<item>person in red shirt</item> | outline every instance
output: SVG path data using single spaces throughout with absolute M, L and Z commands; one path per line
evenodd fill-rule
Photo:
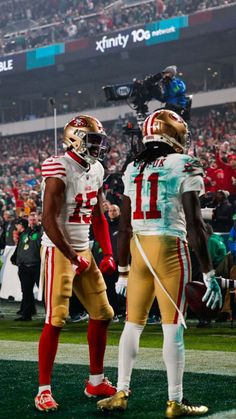
M 218 190 L 226 190 L 226 182 L 224 170 L 219 168 L 215 172 L 215 193 Z
M 230 200 L 235 200 L 236 198 L 236 155 L 231 155 L 228 159 L 228 163 L 225 163 L 221 158 L 219 152 L 218 152 L 214 155 L 216 156 L 216 160 L 218 167 L 224 170 L 225 186 L 225 190 L 229 191 L 230 195 Z

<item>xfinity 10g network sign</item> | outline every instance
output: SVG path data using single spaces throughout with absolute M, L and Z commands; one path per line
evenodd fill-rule
M 138 44 L 143 45 L 153 45 L 158 43 L 167 42 L 179 39 L 180 35 L 180 29 L 188 26 L 188 16 L 182 16 L 169 19 L 148 24 L 143 27 L 137 28 L 130 30 L 120 31 L 119 33 L 113 34 L 110 36 L 104 35 L 101 39 L 96 40 L 96 44 L 95 49 L 97 53 L 114 52 L 114 49 L 126 49 L 127 47 L 138 46 Z

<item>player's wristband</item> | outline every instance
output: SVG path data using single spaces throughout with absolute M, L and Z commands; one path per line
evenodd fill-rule
M 121 273 L 125 273 L 130 271 L 130 265 L 128 265 L 123 267 L 119 266 L 118 267 L 118 272 Z

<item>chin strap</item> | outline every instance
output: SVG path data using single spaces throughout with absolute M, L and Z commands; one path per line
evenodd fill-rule
M 147 257 L 140 243 L 136 234 L 134 234 L 134 237 L 136 245 L 144 261 L 152 274 L 159 285 L 163 291 L 167 296 L 179 314 L 181 322 L 185 329 L 187 329 L 186 323 L 184 317 L 182 313 L 177 306 L 174 301 L 165 288 L 159 279 L 157 275 Z

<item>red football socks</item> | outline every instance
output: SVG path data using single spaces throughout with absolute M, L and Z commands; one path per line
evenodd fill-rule
M 49 324 L 45 324 L 40 338 L 38 351 L 39 363 L 39 385 L 41 386 L 45 385 L 50 384 L 51 380 L 51 375 L 55 358 L 57 352 L 59 337 L 61 330 L 61 328 L 56 327 Z
M 110 322 L 109 320 L 103 321 L 105 320 L 97 320 L 89 319 L 87 338 L 89 347 L 90 363 L 90 375 L 94 375 L 103 373 L 103 363 L 106 346 L 107 336 L 107 329 Z

